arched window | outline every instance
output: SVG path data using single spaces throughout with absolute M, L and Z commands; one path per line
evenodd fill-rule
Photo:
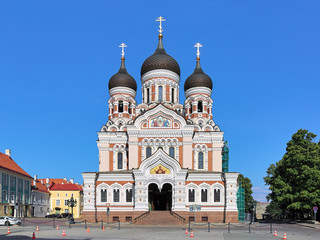
M 170 157 L 175 158 L 175 148 L 174 147 L 170 147 L 169 150 L 169 155 Z
M 149 104 L 150 100 L 150 90 L 148 87 L 147 92 L 146 96 L 147 94 L 146 98 L 147 96 L 147 104 Z
M 129 114 L 131 114 L 132 113 L 131 108 L 131 103 L 129 101 L 128 110 Z
M 151 155 L 151 147 L 147 147 L 146 150 L 146 158 L 150 157 Z
M 105 189 L 101 189 L 101 202 L 107 202 L 107 190 Z
M 207 189 L 202 189 L 201 192 L 201 202 L 207 202 Z
M 123 167 L 123 153 L 122 152 L 118 152 L 117 157 L 117 161 L 118 169 L 122 169 Z
M 203 106 L 202 101 L 199 101 L 198 104 L 198 112 L 203 112 Z
M 192 104 L 190 101 L 190 115 L 193 111 Z
M 189 189 L 188 196 L 189 202 L 195 202 L 195 190 L 193 189 Z
M 126 202 L 132 202 L 132 189 L 126 189 Z
M 163 99 L 163 88 L 164 87 L 160 86 L 158 88 L 158 101 L 162 101 Z
M 214 189 L 214 202 L 220 202 L 220 189 Z
M 114 189 L 113 192 L 113 202 L 120 202 L 120 193 L 119 189 Z
M 203 152 L 199 152 L 198 155 L 198 169 L 204 169 L 204 165 L 203 156 L 204 156 Z
M 121 113 L 119 112 L 123 112 L 123 102 L 121 99 L 119 102 L 118 108 L 119 108 L 118 112 Z
M 171 92 L 172 103 L 175 103 L 174 92 L 174 87 L 173 89 L 172 87 Z

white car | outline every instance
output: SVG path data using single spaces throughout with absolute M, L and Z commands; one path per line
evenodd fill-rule
M 0 225 L 10 226 L 11 225 L 21 225 L 21 220 L 17 218 L 14 217 L 2 216 L 0 218 Z

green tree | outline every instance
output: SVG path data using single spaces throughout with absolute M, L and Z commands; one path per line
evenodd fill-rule
M 245 212 L 252 211 L 252 206 L 254 199 L 253 201 L 252 192 L 253 194 L 252 188 L 252 184 L 250 179 L 246 177 L 245 177 L 241 174 L 239 174 L 238 178 L 238 182 L 241 183 L 242 183 L 242 187 L 244 188 L 245 192 Z
M 287 144 L 286 152 L 281 160 L 275 164 L 271 164 L 267 171 L 267 175 L 264 179 L 265 183 L 270 186 L 271 193 L 267 196 L 268 200 L 272 200 L 283 212 L 289 214 L 289 217 L 294 218 L 302 218 L 310 213 L 313 206 L 320 204 L 320 143 L 315 142 L 316 135 L 306 130 L 300 129 L 293 135 L 291 140 Z

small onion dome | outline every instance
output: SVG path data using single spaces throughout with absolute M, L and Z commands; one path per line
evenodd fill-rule
M 109 83 L 109 90 L 116 87 L 127 87 L 134 90 L 135 92 L 137 89 L 137 85 L 135 79 L 129 74 L 128 73 L 125 67 L 125 59 L 123 56 L 121 59 L 121 66 L 118 72 L 110 78 Z
M 200 58 L 197 58 L 197 60 L 196 67 L 194 71 L 186 80 L 184 86 L 184 90 L 186 91 L 191 88 L 198 87 L 206 87 L 212 90 L 213 86 L 212 80 L 211 79 L 208 75 L 204 73 L 200 65 Z
M 152 70 L 160 69 L 164 69 L 169 70 L 176 73 L 176 74 L 180 76 L 180 69 L 179 65 L 176 60 L 166 53 L 166 52 L 163 46 L 162 39 L 162 34 L 159 34 L 159 42 L 156 50 L 155 50 L 154 54 L 147 58 L 142 65 L 141 70 L 141 76 L 145 73 Z

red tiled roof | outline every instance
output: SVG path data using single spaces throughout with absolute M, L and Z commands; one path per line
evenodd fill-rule
M 53 183 L 53 185 L 48 189 L 53 190 L 65 190 L 80 191 L 78 190 L 82 191 L 82 186 L 80 185 L 74 184 L 68 183 L 70 184 L 57 184 Z
M 27 177 L 32 178 L 29 174 L 22 169 L 12 158 L 7 155 L 3 153 L 0 153 L 0 168 L 3 168 L 16 173 L 23 175 Z
M 42 184 L 41 181 L 37 180 L 36 181 L 36 191 L 40 191 L 42 192 L 49 193 L 49 191 L 48 191 L 45 183 Z M 33 181 L 31 184 L 33 185 Z

